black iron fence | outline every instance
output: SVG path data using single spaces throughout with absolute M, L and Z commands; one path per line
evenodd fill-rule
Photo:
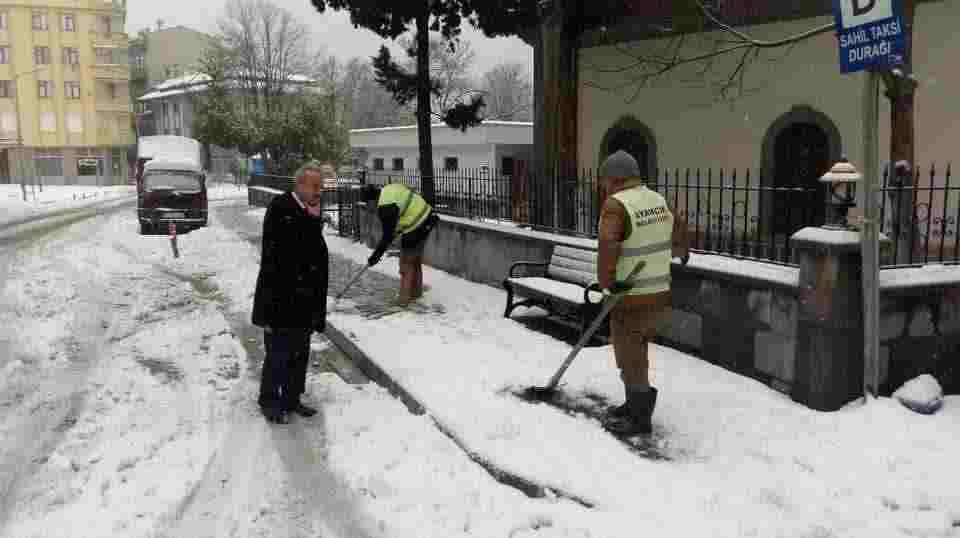
M 923 172 L 919 169 L 905 177 L 885 171 L 883 178 L 881 213 L 884 233 L 892 240 L 892 252 L 889 266 L 904 266 L 934 263 L 958 263 L 960 259 L 960 236 L 958 229 L 960 222 L 960 185 L 952 185 L 952 171 L 949 165 L 939 168 L 935 164 Z
M 700 251 L 791 264 L 790 235 L 804 226 L 824 224 L 825 192 L 822 188 L 786 188 L 770 186 L 749 172 L 701 169 L 675 169 L 659 172 L 656 181 L 646 183 L 665 197 L 678 216 L 686 220 L 693 248 Z M 443 213 L 479 220 L 501 222 L 569 235 L 596 237 L 603 193 L 596 174 L 588 170 L 573 174 L 558 174 L 545 180 L 479 169 L 434 172 L 438 210 Z M 367 172 L 366 181 L 373 184 L 400 182 L 417 189 L 422 187 L 419 171 Z
M 646 184 L 663 195 L 677 216 L 685 221 L 693 250 L 784 264 L 794 264 L 790 235 L 806 226 L 819 226 L 825 222 L 827 193 L 822 183 L 806 187 L 784 187 L 749 170 L 691 169 L 660 170 L 655 181 Z M 476 220 L 582 237 L 596 237 L 603 193 L 595 172 L 587 170 L 574 174 L 556 174 L 546 179 L 485 169 L 435 170 L 436 209 L 444 214 Z M 908 179 L 883 177 L 881 216 L 886 234 L 893 239 L 894 252 L 888 267 L 938 262 L 951 264 L 960 260 L 960 184 L 952 184 L 951 167 L 931 168 Z M 353 207 L 361 197 L 355 186 L 340 181 L 335 199 L 341 233 L 353 234 L 357 226 Z M 422 192 L 422 181 L 418 170 L 368 171 L 356 181 L 378 185 L 400 182 Z M 293 189 L 293 179 L 285 176 L 253 175 L 250 184 L 287 191 Z

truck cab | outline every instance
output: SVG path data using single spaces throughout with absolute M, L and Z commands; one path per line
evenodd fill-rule
M 208 225 L 208 204 L 205 172 L 199 143 L 191 138 L 172 136 L 141 137 L 136 177 L 138 196 L 137 214 L 142 235 L 167 233 L 170 223 L 174 225 L 178 233 L 184 233 Z

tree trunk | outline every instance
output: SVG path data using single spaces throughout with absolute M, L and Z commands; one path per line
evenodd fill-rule
M 430 79 L 429 36 L 429 0 L 425 0 L 424 12 L 416 21 L 417 31 L 417 72 L 418 76 L 417 109 L 418 140 L 419 146 L 419 167 L 421 179 L 421 194 L 430 205 L 436 206 L 436 198 L 432 152 L 431 107 Z
M 557 226 L 572 229 L 576 223 L 577 155 L 577 134 L 578 92 L 576 60 L 577 55 L 576 36 L 571 23 L 576 18 L 570 2 L 561 0 L 554 3 L 552 10 L 544 19 L 535 48 L 535 124 L 536 133 L 533 177 L 535 182 L 532 195 L 535 199 L 537 224 L 550 227 Z
M 903 14 L 906 37 L 906 48 L 902 67 L 903 77 L 886 76 L 886 97 L 890 100 L 891 108 L 890 155 L 888 173 L 888 183 L 910 187 L 915 186 L 917 166 L 915 159 L 915 83 L 909 77 L 913 72 L 912 58 L 913 48 L 913 30 L 917 0 L 903 0 Z M 891 220 L 892 230 L 896 244 L 896 263 L 908 263 L 911 256 L 911 249 L 921 244 L 918 239 L 919 231 L 914 220 L 915 211 L 912 192 L 908 190 L 901 193 L 890 194 Z M 911 173 L 896 177 L 895 164 L 901 161 L 908 163 Z

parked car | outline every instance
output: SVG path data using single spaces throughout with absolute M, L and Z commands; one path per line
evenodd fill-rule
M 208 205 L 206 182 L 206 173 L 204 169 L 201 147 L 198 141 L 186 137 L 172 136 L 141 137 L 139 142 L 137 171 L 138 213 L 141 234 L 166 234 L 172 222 L 178 233 L 184 233 L 207 225 Z

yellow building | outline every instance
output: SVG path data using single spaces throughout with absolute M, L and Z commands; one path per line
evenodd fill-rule
M 132 124 L 129 82 L 128 36 L 124 31 L 126 0 L 0 0 L 0 138 L 5 149 L 0 160 L 0 181 L 20 183 L 20 176 L 36 176 L 44 184 L 67 183 L 123 183 L 128 175 L 127 150 L 135 141 Z

